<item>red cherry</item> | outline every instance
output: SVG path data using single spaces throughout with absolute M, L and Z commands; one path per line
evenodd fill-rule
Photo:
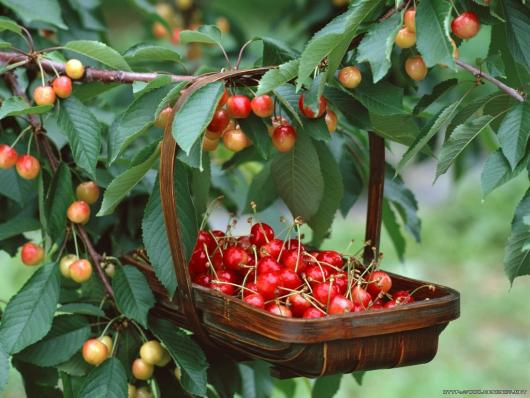
M 382 301 L 380 300 L 376 300 L 369 309 L 372 310 L 380 310 L 384 308 L 384 305 Z
M 369 304 L 372 299 L 371 295 L 364 289 L 358 285 L 357 285 L 353 287 L 351 292 L 352 300 L 354 303 L 364 308 L 367 308 Z
M 44 258 L 44 249 L 39 245 L 29 242 L 23 245 L 21 249 L 21 259 L 24 264 L 30 266 L 38 265 Z
M 298 255 L 298 249 L 292 249 L 290 250 L 285 250 L 282 252 L 281 261 L 284 266 L 289 269 L 298 273 L 302 273 L 307 269 L 307 264 L 303 257 Z
M 303 315 L 303 318 L 308 319 L 321 318 L 325 316 L 326 315 L 316 308 L 312 307 L 311 307 L 306 310 Z
M 230 96 L 227 90 L 225 89 L 221 98 L 219 102 L 218 107 L 219 108 L 223 107 L 227 102 Z
M 250 99 L 246 96 L 242 95 L 235 95 L 228 98 L 227 103 L 227 108 L 229 115 L 233 118 L 239 119 L 246 118 L 250 115 L 251 109 L 251 103 Z
M 247 264 L 249 260 L 249 256 L 247 252 L 240 247 L 233 246 L 228 248 L 224 251 L 223 258 L 224 265 L 228 268 L 236 271 L 241 269 L 243 265 Z
M 92 275 L 93 271 L 92 264 L 88 260 L 84 259 L 80 259 L 72 263 L 69 268 L 70 272 L 70 278 L 78 283 L 83 283 L 89 280 Z
M 33 94 L 33 98 L 37 105 L 53 105 L 56 99 L 56 94 L 51 86 L 39 86 L 35 88 Z
M 72 82 L 70 78 L 66 76 L 60 76 L 54 80 L 52 84 L 53 91 L 54 91 L 57 96 L 64 99 L 70 96 L 72 92 Z
M 300 287 L 303 283 L 297 273 L 289 269 L 284 268 L 284 269 L 280 271 L 280 275 L 281 281 L 282 281 L 281 286 L 287 289 L 294 290 Z
M 323 282 L 328 278 L 329 274 L 327 270 L 318 266 L 319 265 L 314 265 L 307 267 L 308 268 L 304 271 L 306 279 L 310 282 Z
M 261 257 L 265 257 L 270 256 L 275 259 L 278 258 L 279 255 L 283 246 L 283 241 L 279 239 L 272 239 L 267 243 L 263 245 L 259 248 L 259 256 Z
M 458 37 L 462 39 L 469 39 L 475 36 L 478 32 L 480 28 L 480 22 L 478 16 L 474 12 L 468 11 L 461 14 L 452 21 L 451 25 L 451 29 L 454 34 Z
M 284 317 L 288 317 L 290 318 L 293 316 L 291 310 L 287 307 L 286 306 L 274 303 L 269 303 L 271 304 L 267 305 L 265 309 L 269 312 L 274 313 L 272 314 L 280 316 Z
M 200 274 L 193 277 L 192 282 L 196 284 L 200 285 L 204 287 L 210 287 L 211 282 L 211 278 L 209 275 L 205 274 Z
M 319 109 L 318 114 L 315 114 L 313 110 L 309 107 L 305 107 L 304 100 L 304 95 L 301 95 L 299 99 L 299 104 L 298 102 L 299 108 L 301 113 L 308 118 L 314 119 L 323 116 L 327 106 L 327 101 L 322 95 L 319 100 Z
M 208 261 L 208 257 L 205 251 L 201 249 L 194 250 L 190 259 L 189 265 L 190 273 L 198 275 L 198 274 L 202 274 L 206 273 L 208 268 L 207 265 Z
M 257 223 L 252 226 L 250 234 L 250 242 L 258 247 L 259 247 L 269 242 L 274 239 L 275 233 L 272 227 L 267 224 L 263 223 Z
M 252 245 L 250 241 L 250 237 L 248 236 L 242 236 L 237 239 L 237 246 L 245 250 L 248 250 Z
M 297 138 L 297 134 L 294 128 L 290 125 L 280 125 L 274 129 L 272 136 L 272 142 L 275 148 L 280 152 L 288 152 L 294 147 Z
M 207 127 L 207 130 L 211 132 L 217 133 L 219 137 L 229 124 L 230 120 L 229 116 L 227 111 L 220 109 L 215 112 L 211 121 Z
M 214 238 L 208 231 L 201 230 L 198 235 L 195 250 L 199 249 L 204 250 L 204 249 L 205 244 L 208 251 L 208 253 L 213 253 L 217 246 L 216 240 Z
M 321 283 L 316 283 L 312 284 L 313 296 L 323 305 L 327 305 L 333 298 L 339 294 L 339 291 L 336 285 L 332 284 L 329 282 L 325 282 Z
M 19 157 L 16 162 L 16 170 L 19 176 L 27 180 L 31 180 L 37 177 L 40 171 L 40 164 L 38 160 L 34 157 L 30 155 L 26 154 Z
M 332 315 L 337 314 L 341 314 L 348 313 L 352 311 L 354 307 L 354 303 L 345 297 L 341 295 L 336 295 L 331 301 L 328 310 L 328 314 Z
M 329 250 L 331 251 L 322 251 L 317 255 L 317 259 L 322 267 L 327 268 L 330 273 L 335 272 L 343 267 L 343 258 L 338 252 Z
M 175 28 L 174 28 L 171 35 L 171 39 L 172 43 L 176 45 L 180 43 L 180 34 L 182 30 L 183 29 Z M 164 35 L 167 34 L 167 30 L 166 32 L 164 27 Z
M 376 271 L 369 274 L 368 280 L 367 291 L 374 297 L 378 296 L 381 293 L 387 293 L 390 289 L 392 285 L 392 281 L 390 277 L 386 272 L 380 271 Z
M 249 295 L 257 293 L 257 287 L 255 283 L 253 282 L 248 282 L 244 285 L 245 289 L 243 289 L 243 297 L 247 297 Z
M 266 273 L 258 274 L 256 285 L 257 290 L 265 299 L 269 300 L 275 298 L 278 294 L 278 289 L 280 286 L 282 281 L 279 273 L 275 272 Z
M 361 305 L 357 304 L 354 304 L 354 307 L 352 312 L 362 312 L 366 310 L 366 308 Z
M 288 297 L 287 302 L 295 318 L 296 317 L 302 317 L 308 308 L 311 308 L 311 303 L 301 294 L 294 294 Z
M 243 300 L 247 303 L 256 307 L 260 308 L 264 308 L 265 304 L 264 303 L 264 299 L 262 295 L 258 293 L 254 293 L 246 296 Z
M 305 248 L 303 244 L 297 239 L 291 239 L 286 242 L 286 247 L 289 249 L 296 249 L 300 248 L 300 251 L 303 252 L 305 251 Z
M 334 279 L 334 283 L 337 287 L 339 289 L 339 293 L 343 295 L 346 293 L 348 286 L 348 278 L 346 273 L 337 273 L 333 275 Z
M 384 309 L 390 309 L 395 307 L 399 305 L 395 300 L 391 300 L 384 304 Z
M 325 116 L 325 120 L 328 131 L 331 135 L 336 129 L 337 123 L 337 116 L 335 112 L 330 109 L 328 109 Z
M 258 262 L 257 266 L 257 270 L 258 274 L 272 272 L 278 272 L 282 270 L 282 266 L 271 257 L 269 256 L 270 257 L 265 257 L 260 259 Z
M 221 278 L 215 281 L 212 281 L 211 288 L 218 291 L 222 293 L 230 296 L 234 295 L 235 291 L 235 287 L 227 282 L 230 282 Z
M 216 250 L 213 255 L 210 255 L 210 259 L 213 266 L 215 270 L 225 269 L 224 268 L 223 256 L 220 250 Z
M 410 295 L 409 291 L 405 291 L 401 290 L 403 291 L 398 291 L 393 294 L 392 296 L 394 300 L 395 300 L 397 304 L 404 304 L 411 303 L 415 301 L 414 297 Z
M 0 144 L 0 168 L 3 169 L 8 169 L 12 167 L 16 164 L 18 157 L 16 150 L 8 145 L 4 144 Z
M 235 271 L 228 269 L 224 269 L 226 270 L 218 270 L 217 275 L 218 279 L 226 281 L 231 283 L 238 284 L 241 282 L 241 278 L 239 274 L 238 275 Z
M 67 217 L 72 223 L 79 224 L 85 224 L 89 221 L 90 215 L 90 208 L 88 204 L 82 200 L 78 200 L 71 203 L 67 210 Z
M 268 95 L 262 95 L 256 97 L 252 99 L 251 104 L 251 108 L 255 115 L 262 118 L 269 117 L 273 114 L 274 108 L 274 104 L 272 98 Z

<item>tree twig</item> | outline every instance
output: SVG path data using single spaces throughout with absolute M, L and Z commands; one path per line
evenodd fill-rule
M 53 151 L 49 140 L 39 118 L 34 115 L 29 115 L 28 119 L 39 145 L 42 146 L 47 157 L 53 172 L 55 173 L 58 167 L 59 162 Z M 93 262 L 97 272 L 108 294 L 114 298 L 114 293 L 110 283 L 100 263 L 102 257 L 96 251 L 92 242 L 85 229 L 80 224 L 77 228 L 79 235 L 85 246 Z M 30 102 L 24 91 L 19 84 L 16 76 L 10 72 L 6 72 L 4 75 L 4 79 L 14 94 L 24 99 L 29 104 Z
M 521 102 L 525 102 L 525 97 L 518 91 L 510 87 L 488 74 L 473 66 L 468 64 L 461 60 L 455 58 L 455 63 L 463 69 L 473 74 L 475 77 L 483 79 L 488 81 L 496 86 L 501 90 L 505 92 L 517 100 Z

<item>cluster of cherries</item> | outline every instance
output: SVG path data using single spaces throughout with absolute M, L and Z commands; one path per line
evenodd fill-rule
M 267 125 L 273 146 L 280 152 L 289 152 L 294 147 L 297 137 L 297 132 L 290 122 L 282 116 L 274 116 L 275 104 L 273 98 L 268 95 L 255 96 L 251 99 L 245 95 L 238 94 L 232 95 L 225 89 L 211 121 L 205 130 L 202 144 L 205 151 L 210 152 L 216 150 L 221 140 L 226 148 L 234 152 L 238 152 L 252 145 L 251 141 L 236 121 L 248 118 L 252 113 L 261 118 L 271 120 Z M 337 116 L 327 105 L 325 97 L 319 97 L 319 108 L 316 113 L 309 107 L 304 104 L 304 95 L 299 98 L 299 110 L 307 118 L 314 119 L 325 117 L 326 124 L 330 134 L 335 131 L 337 123 Z M 165 128 L 169 121 L 172 109 L 168 107 L 161 111 L 155 122 L 156 127 Z
M 413 302 L 414 291 L 398 291 L 390 295 L 393 280 L 387 273 L 375 269 L 375 262 L 365 269 L 355 257 L 350 257 L 346 262 L 341 254 L 332 250 L 317 251 L 307 250 L 298 239 L 281 240 L 276 237 L 273 229 L 265 223 L 257 223 L 252 226 L 249 235 L 235 237 L 218 230 L 200 231 L 197 242 L 189 263 L 189 270 L 193 283 L 216 290 L 231 296 L 238 296 L 248 304 L 283 317 L 315 318 L 344 313 L 386 309 Z
M 457 37 L 464 40 L 476 36 L 480 28 L 480 22 L 475 12 L 467 11 L 454 18 L 451 24 L 452 33 Z M 395 44 L 402 49 L 412 48 L 416 43 L 416 30 L 415 21 L 416 9 L 412 8 L 407 10 L 404 15 L 404 25 L 398 32 L 395 38 Z M 429 71 L 421 55 L 412 55 L 407 58 L 404 65 L 405 71 L 410 78 L 416 81 L 423 80 Z M 361 81 L 361 73 L 357 67 L 353 66 L 349 66 L 340 70 L 338 78 L 340 83 L 345 87 L 349 89 L 353 89 L 359 85 Z M 459 56 L 459 51 L 454 40 L 450 39 L 453 49 L 453 56 L 456 60 Z

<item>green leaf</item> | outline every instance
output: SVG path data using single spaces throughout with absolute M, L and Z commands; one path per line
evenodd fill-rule
M 366 371 L 355 371 L 357 372 L 353 372 L 352 375 L 355 380 L 359 386 L 361 386 L 363 381 L 364 376 L 366 373 Z
M 130 71 L 130 67 L 123 57 L 114 49 L 101 42 L 88 40 L 78 40 L 69 42 L 63 47 L 66 49 L 93 59 L 113 69 L 119 70 Z
M 214 25 L 202 25 L 196 30 L 184 30 L 180 32 L 180 42 L 183 44 L 195 43 L 212 44 L 220 45 L 221 37 L 221 31 Z
M 177 143 L 184 152 L 189 155 L 194 144 L 199 138 L 210 122 L 224 91 L 224 82 L 214 82 L 203 87 L 194 92 L 180 108 L 173 119 L 172 128 L 172 133 Z
M 58 308 L 56 312 L 61 313 L 66 313 L 86 315 L 98 317 L 105 317 L 105 313 L 102 309 L 95 305 L 87 303 L 68 303 Z
M 88 374 L 93 367 L 89 363 L 85 362 L 82 356 L 81 351 L 80 351 L 68 360 L 56 366 L 58 370 L 72 376 L 84 376 Z
M 321 171 L 319 156 L 311 139 L 303 135 L 299 135 L 295 147 L 289 152 L 280 154 L 273 159 L 272 166 L 273 178 L 277 192 L 286 204 L 294 217 L 302 216 L 306 221 L 312 218 L 317 212 L 324 193 L 324 181 Z
M 382 116 L 371 113 L 369 114 L 373 129 L 376 133 L 386 139 L 397 142 L 403 145 L 411 146 L 420 134 L 420 130 L 414 117 L 407 115 L 396 115 Z
M 197 221 L 202 219 L 207 210 L 210 199 L 211 177 L 211 165 L 209 153 L 205 153 L 203 161 L 204 166 L 204 170 L 192 169 L 190 171 L 190 184 L 191 195 L 193 198 L 192 204 L 195 209 L 197 217 Z
M 51 24 L 62 29 L 67 29 L 67 27 L 64 23 L 61 17 L 61 9 L 58 0 L 41 0 L 37 1 L 31 0 L 0 0 L 0 3 L 13 10 L 24 23 L 25 25 L 29 25 L 33 22 L 42 22 Z
M 177 328 L 170 322 L 166 320 L 151 317 L 149 323 L 150 329 L 159 340 L 164 344 L 173 360 L 180 366 L 182 372 L 182 376 L 180 381 L 183 388 L 191 394 L 206 397 L 207 373 L 208 364 L 204 353 L 199 345 L 181 330 Z
M 406 242 L 399 225 L 397 221 L 397 216 L 394 211 L 390 205 L 388 200 L 384 198 L 383 205 L 383 224 L 394 246 L 399 259 L 403 262 L 406 246 Z
M 111 214 L 118 205 L 132 190 L 140 181 L 151 168 L 159 156 L 159 147 L 145 160 L 145 161 L 130 168 L 118 176 L 110 183 L 105 191 L 101 207 L 96 216 L 101 216 Z
M 7 380 L 9 376 L 9 356 L 2 345 L 1 343 L 0 346 L 0 392 L 3 390 L 7 382 Z
M 347 11 L 335 18 L 322 29 L 316 33 L 306 46 L 301 56 L 298 75 L 298 90 L 306 80 L 313 72 L 323 59 L 330 55 L 336 48 L 343 48 L 343 42 L 351 42 L 361 23 L 375 10 L 382 4 L 382 0 L 360 0 L 353 3 Z M 338 54 L 334 54 L 334 58 L 339 58 Z
M 154 123 L 156 110 L 159 104 L 168 93 L 169 87 L 162 87 L 146 93 L 136 98 L 128 107 L 125 111 L 112 125 L 109 132 L 109 164 L 113 163 L 123 152 L 124 150 L 147 131 Z
M 321 141 L 330 141 L 332 137 L 328 129 L 327 124 L 324 117 L 314 119 L 310 119 L 304 118 L 304 124 L 302 129 L 301 134 L 305 134 L 310 137 L 316 140 Z
M 441 149 L 437 166 L 436 174 L 436 178 L 445 173 L 456 159 L 475 138 L 482 132 L 489 127 L 493 117 L 489 115 L 485 115 L 469 121 L 455 128 L 446 142 Z
M 112 285 L 116 298 L 116 303 L 121 312 L 126 316 L 140 323 L 142 326 L 147 327 L 147 316 L 149 311 L 155 303 L 155 299 L 147 281 L 144 275 L 136 268 L 132 266 L 126 266 L 122 267 L 117 267 L 115 275 L 112 280 Z
M 338 375 L 333 375 L 318 377 L 313 386 L 312 394 L 312 398 L 333 398 L 339 389 L 342 377 L 342 374 L 336 374 Z
M 31 106 L 24 100 L 21 97 L 13 96 L 4 100 L 0 108 L 0 119 L 10 116 L 18 116 L 30 114 L 41 114 L 49 111 L 54 107 L 51 105 Z
M 258 87 L 256 95 L 262 95 L 272 91 L 286 83 L 287 83 L 296 78 L 298 70 L 299 64 L 299 60 L 292 60 L 282 64 L 277 67 L 279 68 L 272 69 L 265 73 L 261 78 Z
M 270 136 L 269 138 L 267 127 L 262 119 L 254 115 L 250 115 L 248 118 L 239 120 L 240 127 L 250 139 L 263 159 L 269 159 L 272 149 L 272 142 Z
M 419 243 L 420 239 L 421 221 L 417 214 L 418 206 L 414 194 L 407 188 L 402 180 L 388 164 L 385 179 L 385 185 L 384 196 L 397 210 L 406 228 Z
M 530 102 L 526 101 L 515 106 L 505 116 L 501 123 L 497 134 L 504 155 L 508 161 L 513 171 L 521 159 L 525 156 L 530 132 Z
M 359 128 L 366 129 L 371 129 L 371 124 L 368 118 L 368 110 L 356 100 L 348 93 L 344 90 L 335 87 L 327 86 L 324 93 L 326 99 L 333 105 L 335 109 L 339 110 L 346 120 L 350 123 Z
M 25 232 L 38 230 L 41 226 L 38 220 L 23 213 L 21 213 L 0 224 L 0 241 L 16 236 Z
M 9 18 L 3 16 L 1 17 L 0 18 L 0 31 L 4 31 L 7 30 L 22 36 L 22 32 L 21 28 L 16 22 Z
M 241 376 L 241 396 L 247 398 L 267 398 L 271 397 L 274 385 L 274 383 L 270 375 L 270 365 L 263 361 L 254 361 L 248 362 L 239 363 L 238 365 Z
M 258 38 L 263 41 L 263 65 L 279 65 L 287 62 L 297 57 L 298 54 L 290 48 L 283 42 L 279 40 L 273 38 L 267 37 L 262 37 Z
M 312 246 L 319 247 L 322 242 L 327 236 L 341 202 L 344 192 L 342 177 L 339 167 L 333 155 L 327 145 L 318 145 L 315 147 L 318 154 L 322 176 L 324 180 L 324 194 L 317 211 L 308 222 L 313 231 Z
M 67 137 L 70 145 L 75 162 L 79 166 L 89 174 L 91 178 L 95 179 L 96 167 L 101 147 L 101 135 L 102 126 L 85 105 L 74 96 L 62 101 L 59 113 L 58 124 Z
M 128 379 L 130 380 L 134 377 L 132 374 L 131 364 L 138 356 L 139 351 L 141 346 L 143 342 L 141 337 L 135 328 L 128 328 L 120 332 L 119 341 L 116 347 L 115 354 L 116 358 L 120 360 L 125 369 Z
M 281 86 L 276 88 L 273 93 L 275 98 L 288 113 L 292 120 L 295 120 L 299 126 L 303 126 L 303 122 L 297 110 L 298 108 L 298 102 L 300 95 L 295 92 L 295 87 L 289 84 L 285 84 Z
M 428 67 L 434 66 L 438 64 L 448 65 L 449 67 L 454 68 L 453 49 L 452 45 L 449 40 L 450 36 L 450 32 L 449 27 L 451 19 L 451 2 L 443 2 L 436 0 L 427 0 L 419 3 L 417 7 L 416 17 L 417 47 Z
M 375 114 L 385 116 L 389 115 L 404 114 L 405 112 L 403 105 L 403 89 L 385 81 L 382 81 L 376 84 L 371 84 L 371 82 L 362 82 L 361 85 L 354 90 L 348 90 L 347 93 L 355 98 L 371 112 Z
M 83 317 L 76 315 L 63 315 L 55 318 L 50 331 L 42 340 L 26 348 L 17 355 L 17 359 L 43 367 L 52 367 L 64 362 L 73 357 L 75 353 L 79 351 L 84 343 L 90 336 L 91 331 L 88 321 Z
M 125 371 L 120 361 L 115 358 L 109 358 L 102 364 L 92 370 L 87 377 L 87 378 L 81 389 L 79 397 L 82 398 L 123 398 L 127 396 L 127 379 Z
M 515 213 L 512 223 L 512 231 L 507 243 L 504 260 L 505 271 L 512 285 L 514 280 L 517 276 L 530 275 L 530 251 L 524 251 L 523 247 L 530 237 L 530 228 L 524 223 L 524 217 L 530 215 L 530 190 L 528 190 L 517 207 Z
M 274 186 L 274 182 L 272 172 L 271 162 L 266 162 L 260 172 L 252 178 L 247 194 L 244 211 L 246 213 L 250 213 L 252 210 L 249 203 L 254 202 L 256 205 L 257 212 L 263 211 L 273 204 L 278 197 L 278 194 Z M 267 187 L 267 190 L 262 188 Z
M 75 197 L 72 186 L 72 178 L 69 167 L 65 163 L 61 163 L 52 180 L 46 203 L 46 212 L 48 231 L 53 241 L 60 243 L 64 237 L 66 229 L 66 213 L 69 206 L 75 199 Z
M 385 21 L 372 25 L 368 32 L 359 45 L 358 49 L 357 62 L 369 62 L 371 67 L 373 78 L 373 82 L 376 83 L 386 75 L 391 66 L 391 62 L 390 58 L 394 42 L 395 37 L 402 24 L 402 17 L 400 13 L 396 13 Z
M 343 197 L 341 201 L 340 210 L 343 217 L 347 216 L 349 211 L 358 199 L 363 191 L 365 176 L 368 172 L 363 169 L 363 163 L 367 164 L 368 160 L 366 155 L 367 151 L 364 147 L 361 151 L 357 151 L 350 145 L 344 144 L 342 148 L 342 152 L 340 157 L 339 166 L 341 172 L 344 190 Z
M 21 289 L 10 301 L 5 309 L 0 326 L 0 342 L 9 354 L 15 354 L 44 337 L 49 332 L 59 297 L 60 283 L 60 275 L 56 263 L 48 263 L 37 270 Z
M 523 159 L 516 168 L 512 171 L 511 167 L 508 161 L 504 156 L 500 148 L 489 156 L 484 165 L 481 176 L 482 197 L 485 197 L 496 188 L 504 184 L 519 175 L 522 171 L 526 169 L 529 161 L 530 161 L 530 155 Z
M 124 53 L 124 57 L 128 63 L 156 62 L 162 62 L 166 61 L 171 62 L 180 62 L 181 58 L 180 54 L 173 50 L 173 49 L 156 45 L 144 43 L 140 43 L 130 48 Z
M 419 114 L 424 110 L 430 105 L 434 103 L 443 95 L 450 89 L 458 83 L 458 79 L 448 79 L 450 80 L 445 80 L 441 82 L 434 87 L 429 95 L 423 95 L 415 106 L 413 112 L 415 114 Z
M 530 11 L 524 7 L 522 3 L 516 0 L 507 0 L 502 2 L 505 10 L 506 20 L 505 26 L 507 31 L 507 43 L 511 54 L 515 61 L 524 66 L 529 73 L 530 71 Z

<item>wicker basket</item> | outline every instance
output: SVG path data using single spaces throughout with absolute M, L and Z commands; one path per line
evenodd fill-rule
M 183 250 L 175 200 L 173 181 L 176 144 L 168 127 L 163 140 L 160 167 L 161 198 L 170 247 L 179 287 L 175 298 L 170 301 L 166 291 L 157 279 L 144 253 L 140 251 L 124 257 L 125 261 L 135 266 L 145 274 L 157 298 L 154 312 L 159 316 L 169 319 L 177 325 L 193 331 L 205 350 L 217 352 L 237 360 L 262 359 L 272 364 L 275 376 L 285 378 L 298 376 L 315 377 L 329 374 L 412 365 L 429 362 L 436 354 L 439 335 L 449 322 L 459 317 L 459 293 L 452 289 L 434 284 L 436 291 L 426 293 L 418 292 L 414 303 L 385 310 L 354 313 L 315 319 L 302 319 L 282 318 L 249 305 L 237 298 L 221 294 L 217 291 L 192 284 Z M 385 159 L 384 139 L 370 133 L 370 172 L 366 235 L 366 240 L 378 249 L 381 228 Z M 263 74 L 266 68 L 225 72 L 199 78 L 189 86 L 177 102 L 174 111 L 180 107 L 188 96 L 196 90 L 213 81 L 224 80 L 231 84 L 246 84 L 250 79 Z M 391 274 L 394 290 L 412 290 L 427 283 Z M 375 252 L 367 247 L 364 260 L 370 261 Z

